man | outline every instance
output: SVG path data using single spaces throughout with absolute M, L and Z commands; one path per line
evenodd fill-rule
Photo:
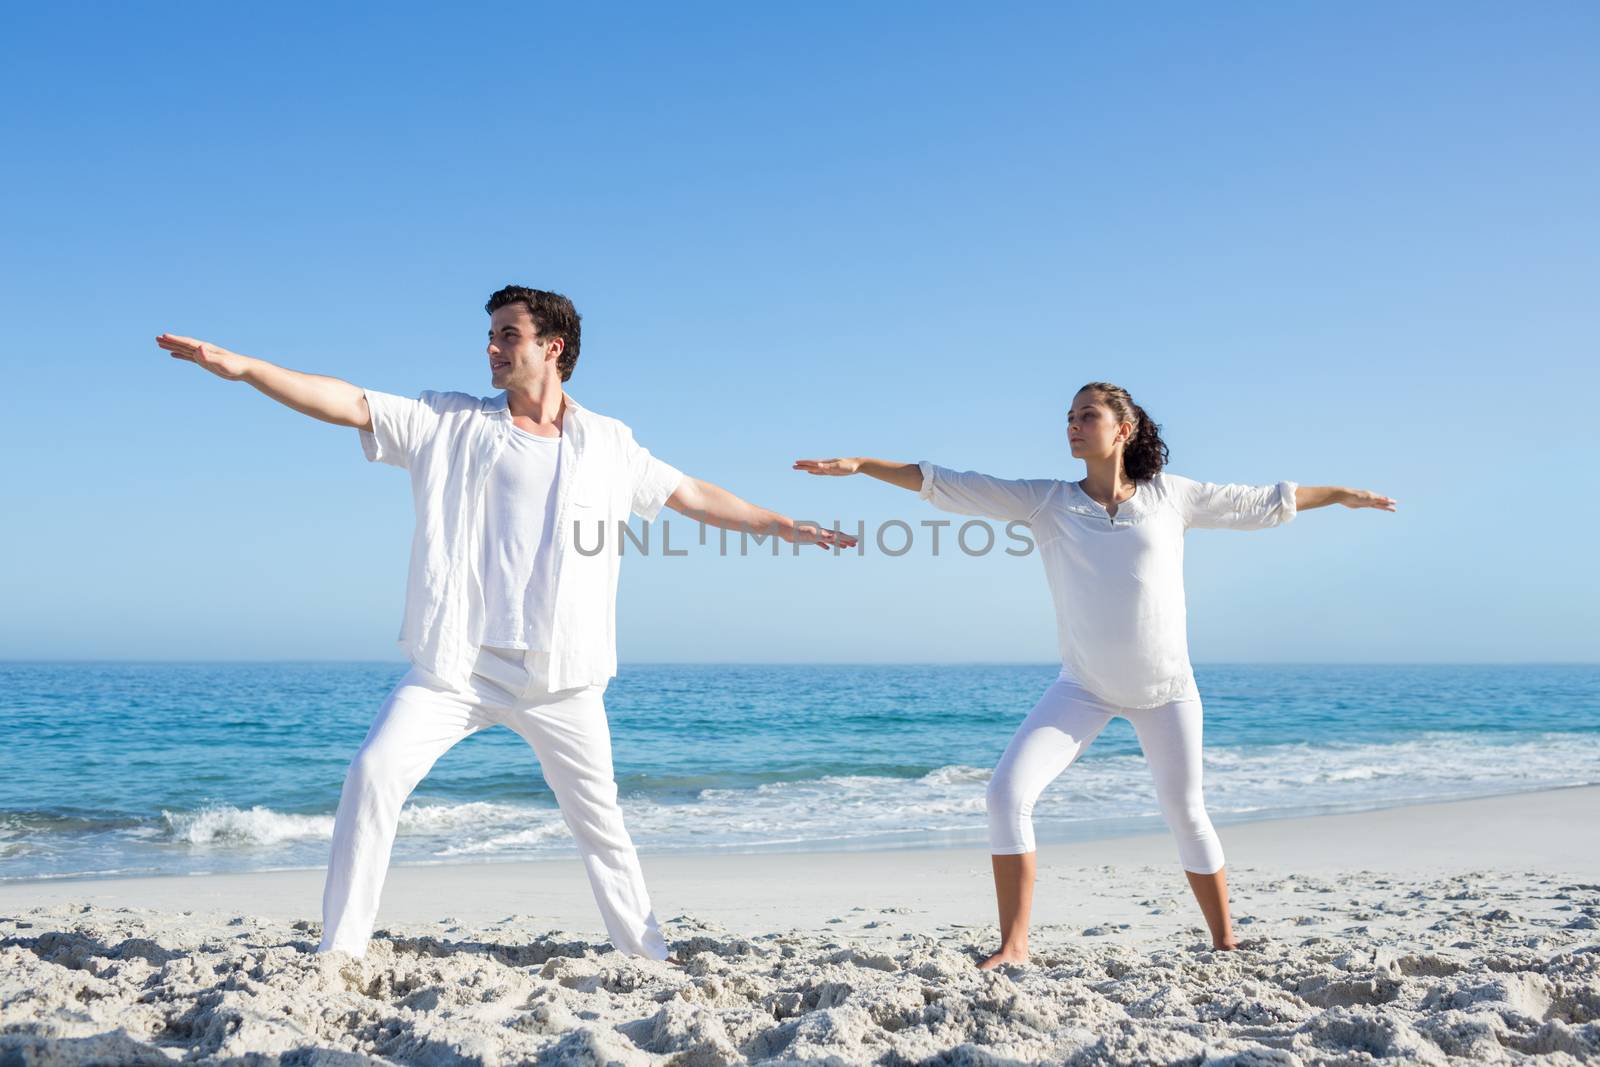
M 363 954 L 373 928 L 401 806 L 435 761 L 458 740 L 490 725 L 507 725 L 529 741 L 578 846 L 611 942 L 622 952 L 663 960 L 668 954 L 618 804 L 602 693 L 615 670 L 615 596 L 620 563 L 615 524 L 631 512 L 649 521 L 665 506 L 721 528 L 770 531 L 789 542 L 851 547 L 849 536 L 800 524 L 682 473 L 636 443 L 627 425 L 581 406 L 562 389 L 579 359 L 581 318 L 568 298 L 551 292 L 509 285 L 491 296 L 487 352 L 496 398 L 428 391 L 413 400 L 287 369 L 187 337 L 162 334 L 157 345 L 228 380 L 244 380 L 271 398 L 322 421 L 358 428 L 366 458 L 409 470 L 417 513 L 401 638 L 412 668 L 385 700 L 348 772 L 337 813 L 323 904 L 322 951 Z M 592 552 L 597 525 L 611 533 L 608 551 Z M 588 553 L 575 550 L 574 531 L 583 530 Z

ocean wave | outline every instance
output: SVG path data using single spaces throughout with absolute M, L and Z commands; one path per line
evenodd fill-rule
M 162 809 L 160 816 L 165 826 L 165 836 L 170 840 L 196 846 L 269 845 L 295 840 L 331 838 L 333 823 L 332 815 L 303 815 L 282 813 L 260 806 L 243 809 L 223 805 L 204 808 L 193 812 L 173 812 Z
M 164 839 L 198 846 L 235 845 L 273 845 L 290 841 L 331 839 L 334 823 L 333 814 L 298 814 L 279 812 L 260 805 L 244 809 L 226 805 L 213 805 L 191 812 L 161 811 Z M 398 833 L 426 835 L 519 822 L 544 813 L 541 809 L 487 802 L 407 804 L 400 813 Z
M 1345 810 L 1600 782 L 1600 736 L 1590 734 L 1518 735 L 1437 734 L 1372 744 L 1297 742 L 1207 751 L 1205 761 L 1207 805 L 1218 820 Z M 909 776 L 835 774 L 742 787 L 715 786 L 669 796 L 632 792 L 621 799 L 628 827 L 639 847 L 659 851 L 718 849 L 789 849 L 937 838 L 981 842 L 986 824 L 985 789 L 991 769 L 953 762 Z M 0 812 L 7 865 L 53 875 L 73 861 L 83 870 L 174 864 L 174 846 L 193 850 L 210 864 L 236 855 L 239 864 L 321 865 L 333 827 L 332 812 L 295 813 L 259 806 L 210 805 L 193 811 L 162 810 L 159 820 Z M 554 806 L 487 801 L 448 802 L 430 798 L 403 807 L 393 855 L 398 862 L 571 855 L 572 843 L 561 814 Z M 1045 789 L 1033 813 L 1042 838 L 1054 832 L 1089 836 L 1160 824 L 1149 769 L 1141 753 L 1095 754 L 1091 753 Z
M 990 769 L 957 765 L 950 765 L 933 770 L 922 776 L 922 781 L 932 785 L 949 785 L 986 784 L 993 773 Z
M 557 815 L 553 818 L 547 818 L 541 825 L 496 835 L 483 839 L 445 847 L 434 854 L 441 858 L 459 856 L 486 855 L 537 848 L 555 842 L 570 842 L 570 834 L 563 820 Z

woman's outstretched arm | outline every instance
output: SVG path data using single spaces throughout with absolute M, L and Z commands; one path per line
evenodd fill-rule
M 848 457 L 820 460 L 797 460 L 792 468 L 815 475 L 845 475 L 861 473 L 917 493 L 941 510 L 968 515 L 980 515 L 996 519 L 1030 521 L 1057 483 L 1048 479 L 1001 479 L 977 472 L 951 470 L 926 461 L 905 463 L 860 457 Z
M 793 464 L 793 469 L 817 475 L 841 476 L 860 473 L 915 492 L 921 491 L 924 477 L 918 463 L 902 463 L 862 457 L 846 457 L 831 459 L 800 459 Z
M 1396 500 L 1374 492 L 1332 486 L 1302 486 L 1289 480 L 1262 486 L 1197 482 L 1177 475 L 1162 474 L 1166 484 L 1174 495 L 1188 527 L 1252 530 L 1282 525 L 1292 520 L 1300 510 L 1338 503 L 1353 508 L 1372 508 L 1392 512 L 1396 510 Z
M 1301 486 L 1295 489 L 1295 505 L 1297 511 L 1337 504 L 1352 508 L 1374 508 L 1391 512 L 1396 510 L 1396 500 L 1371 491 L 1343 487 L 1323 486 Z

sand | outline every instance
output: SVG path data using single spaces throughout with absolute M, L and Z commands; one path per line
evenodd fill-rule
M 973 966 L 995 943 L 987 857 L 974 850 L 645 858 L 678 966 L 621 957 L 603 942 L 579 867 L 567 862 L 396 868 L 375 939 L 365 958 L 314 955 L 320 872 L 0 885 L 0 1063 L 559 1064 L 1131 1064 L 1600 1063 L 1600 788 L 1585 788 L 1367 813 L 1225 826 L 1241 951 L 1213 953 L 1163 834 L 1044 847 L 1031 965 L 985 974 Z

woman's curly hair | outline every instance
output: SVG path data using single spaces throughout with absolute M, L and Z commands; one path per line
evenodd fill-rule
M 1092 391 L 1114 412 L 1120 422 L 1130 422 L 1133 426 L 1133 433 L 1123 452 L 1123 465 L 1126 476 L 1134 482 L 1148 481 L 1163 469 L 1169 458 L 1169 449 L 1160 436 L 1160 428 L 1132 398 L 1126 389 L 1108 382 L 1090 382 L 1082 387 L 1079 392 Z

